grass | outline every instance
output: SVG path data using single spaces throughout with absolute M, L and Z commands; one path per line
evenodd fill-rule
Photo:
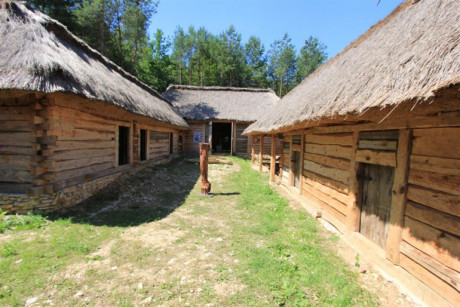
M 49 293 L 58 292 L 52 298 L 55 305 L 85 305 L 136 306 L 149 297 L 151 304 L 182 305 L 186 302 L 193 306 L 201 306 L 210 303 L 221 306 L 370 306 L 375 305 L 376 298 L 361 288 L 355 274 L 327 247 L 339 240 L 337 236 L 324 234 L 314 219 L 300 210 L 295 210 L 267 184 L 268 177 L 252 170 L 248 162 L 237 158 L 231 158 L 241 167 L 239 171 L 225 171 L 225 166 L 210 165 L 210 172 L 217 170 L 224 174 L 220 180 L 212 181 L 214 198 L 198 197 L 200 187 L 195 165 L 175 163 L 158 169 L 160 175 L 159 182 L 167 186 L 170 182 L 181 181 L 173 190 L 159 192 L 146 190 L 161 186 L 153 180 L 155 172 L 150 169 L 116 186 L 117 198 L 108 190 L 86 202 L 83 210 L 77 210 L 76 219 L 59 217 L 49 220 L 39 215 L 17 216 L 0 216 L 0 255 L 0 305 L 15 306 L 23 305 L 28 298 L 35 296 L 43 302 Z M 90 214 L 92 207 L 100 208 L 120 199 L 127 204 L 119 211 L 107 211 L 95 216 Z M 149 240 L 160 234 L 173 236 L 166 243 Z M 75 273 L 75 265 L 81 274 L 80 278 L 64 277 L 69 272 Z M 106 253 L 100 254 L 96 251 L 103 246 L 109 246 Z M 84 297 L 74 296 L 82 288 L 85 293 Z M 141 281 L 144 285 L 141 290 L 137 286 Z M 183 179 L 186 174 L 193 174 L 187 179 Z M 158 210 L 167 210 L 164 215 Z

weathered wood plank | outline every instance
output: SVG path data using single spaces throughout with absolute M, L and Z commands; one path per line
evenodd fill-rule
M 427 270 L 422 266 L 415 261 L 405 255 L 401 255 L 401 266 L 407 270 L 416 277 L 421 280 L 437 293 L 444 298 L 451 304 L 454 306 L 460 306 L 460 295 L 458 295 L 458 291 L 453 288 Z
M 0 155 L 0 165 L 1 165 L 5 167 L 10 167 L 18 169 L 22 169 L 26 170 L 30 168 L 31 160 L 31 156 L 15 155 L 2 155 L 4 154 Z
M 30 183 L 32 178 L 29 170 L 6 169 L 4 169 L 0 168 L 0 182 L 21 183 Z
M 111 131 L 112 132 L 93 131 L 82 129 L 75 129 L 73 130 L 54 130 L 50 133 L 55 136 L 57 136 L 58 140 L 63 141 L 79 141 L 77 140 L 84 141 L 109 141 L 115 139 L 115 133 Z
M 304 153 L 304 160 L 312 161 L 313 162 L 341 170 L 349 170 L 350 168 L 350 161 L 345 159 L 336 158 L 332 157 L 309 153 Z
M 456 175 L 460 175 L 460 159 L 450 159 L 434 157 L 411 155 L 410 161 L 410 165 L 411 169 L 427 171 L 435 173 L 447 174 Z
M 460 246 L 458 237 L 449 234 L 409 217 L 405 217 L 404 228 L 402 235 L 402 239 L 418 249 L 449 267 L 460 272 Z
M 323 209 L 326 211 L 333 217 L 337 220 L 342 223 L 345 223 L 346 219 L 345 215 L 331 206 L 329 204 L 322 201 L 316 197 L 308 191 L 304 189 L 303 190 L 302 195 L 311 202 L 318 207 Z
M 315 188 L 307 183 L 302 184 L 302 189 L 315 197 L 321 201 L 332 207 L 336 210 L 338 211 L 345 216 L 347 212 L 347 205 L 330 196 Z
M 356 155 L 359 139 L 359 132 L 354 130 L 353 134 L 352 149 L 351 155 L 352 153 L 349 171 L 350 175 L 350 180 L 348 189 L 349 193 L 348 197 L 349 196 L 351 200 L 347 203 L 348 207 L 346 223 L 347 228 L 351 231 L 359 231 L 360 223 L 360 217 L 361 213 L 360 209 L 361 197 L 361 191 L 359 182 L 357 176 L 359 171 L 360 165 L 356 160 Z
M 338 181 L 348 185 L 350 180 L 350 175 L 349 171 L 342 170 L 333 168 L 319 164 L 307 160 L 305 161 L 304 162 L 303 169 L 312 172 L 319 174 L 325 177 L 333 179 L 334 181 Z
M 386 257 L 396 264 L 399 264 L 399 257 L 400 251 L 399 249 L 404 221 L 405 213 L 407 186 L 407 182 L 410 151 L 412 131 L 408 129 L 400 129 L 399 134 L 397 156 L 397 167 L 394 172 L 394 176 L 392 190 L 392 194 L 388 227 L 387 239 L 385 248 L 386 252 Z
M 460 128 L 436 128 L 432 129 L 414 129 L 414 136 L 412 153 L 415 155 L 419 155 L 435 157 L 447 158 L 460 159 Z
M 405 242 L 401 242 L 401 252 L 422 266 L 428 271 L 442 280 L 458 291 L 460 291 L 460 273 L 455 271 L 436 260 L 428 256 L 409 244 Z
M 25 194 L 28 190 L 32 185 L 30 184 L 7 183 L 1 183 L 0 186 L 0 193 Z
M 63 151 L 75 149 L 96 149 L 113 148 L 115 141 L 89 141 L 85 140 L 79 141 L 67 141 L 57 140 L 56 145 L 55 151 Z
M 376 151 L 368 150 L 358 150 L 356 154 L 356 161 L 365 163 L 381 165 L 386 166 L 396 167 L 396 154 L 393 152 Z
M 360 140 L 359 143 L 358 148 L 361 149 L 379 150 L 390 151 L 395 151 L 397 148 L 397 141 L 379 140 Z
M 406 208 L 406 215 L 412 218 L 422 222 L 431 226 L 438 229 L 448 232 L 457 236 L 460 236 L 460 220 L 459 218 L 430 208 L 425 206 L 408 201 Z
M 0 132 L 27 132 L 32 131 L 32 126 L 30 122 L 31 121 L 0 121 Z
M 36 154 L 36 150 L 33 149 L 32 146 L 6 146 L 0 145 L 0 155 L 32 155 Z
M 99 121 L 98 122 L 80 119 L 75 119 L 71 118 L 63 120 L 61 118 L 57 117 L 50 120 L 50 133 L 54 135 L 53 131 L 72 131 L 75 129 L 82 129 L 95 131 L 110 132 L 115 133 L 116 126 L 117 125 L 110 121 L 106 121 L 103 123 Z
M 322 135 L 318 135 L 310 134 L 305 136 L 305 141 L 306 143 L 310 143 L 328 145 L 333 145 L 352 146 L 353 137 L 352 133 L 346 133 L 342 134 L 336 134 Z
M 33 141 L 35 141 L 35 137 L 33 136 L 31 132 L 6 132 L 8 133 L 2 132 L 4 133 L 0 133 L 0 144 L 3 146 L 31 146 Z
M 320 155 L 329 156 L 347 159 L 350 160 L 352 155 L 352 148 L 350 147 L 346 147 L 338 145 L 323 145 L 306 143 L 305 146 L 305 152 L 308 153 L 318 154 Z
M 56 172 L 74 169 L 102 163 L 111 162 L 115 159 L 115 153 L 111 154 L 113 155 L 88 158 L 69 160 L 61 161 L 57 161 L 56 163 L 55 170 Z
M 336 190 L 341 193 L 348 194 L 349 189 L 348 185 L 343 183 L 323 176 L 306 170 L 303 171 L 303 176 L 307 177 L 319 182 L 324 185 L 331 188 Z
M 343 193 L 327 186 L 321 183 L 310 178 L 304 177 L 304 184 L 307 184 L 311 186 L 324 194 L 326 194 L 344 204 L 349 205 L 349 203 L 355 199 L 351 196 Z
M 409 173 L 409 183 L 416 185 L 441 191 L 456 195 L 460 195 L 460 176 L 434 173 L 422 171 L 411 169 Z
M 69 170 L 64 171 L 56 172 L 56 180 L 58 181 L 89 174 L 96 173 L 109 169 L 113 167 L 113 163 L 100 163 L 102 164 L 98 164 L 80 168 Z
M 455 216 L 460 217 L 460 196 L 456 195 L 449 194 L 433 190 L 410 185 L 408 189 L 407 198 L 414 202 L 418 203 L 431 208 L 444 212 Z
M 65 160 L 70 160 L 87 158 L 94 157 L 106 156 L 110 156 L 114 154 L 114 151 L 110 148 L 108 149 L 90 149 L 74 150 L 55 152 L 54 158 L 56 161 Z
M 360 140 L 385 140 L 387 141 L 392 140 L 397 141 L 399 137 L 399 130 L 378 130 L 374 131 L 361 131 L 360 134 Z

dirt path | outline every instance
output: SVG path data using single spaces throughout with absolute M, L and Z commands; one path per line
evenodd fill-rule
M 244 302 L 231 300 L 233 296 L 248 287 L 231 271 L 240 263 L 232 248 L 239 243 L 231 240 L 231 230 L 238 218 L 239 210 L 236 204 L 239 196 L 237 191 L 228 191 L 225 187 L 226 177 L 232 172 L 239 171 L 239 165 L 209 165 L 210 177 L 215 195 L 212 199 L 198 197 L 199 187 L 198 179 L 199 175 L 198 165 L 183 162 L 153 170 L 146 170 L 131 178 L 129 188 L 125 188 L 126 181 L 117 183 L 107 190 L 66 214 L 93 224 L 120 228 L 120 236 L 106 243 L 96 252 L 68 267 L 62 272 L 53 276 L 40 301 L 52 305 L 56 302 L 66 302 L 70 305 L 119 306 L 153 305 L 158 306 L 173 306 L 202 305 L 211 306 L 234 305 L 246 306 Z M 366 275 L 360 277 L 364 287 L 378 294 L 382 306 L 408 306 L 412 303 L 392 285 L 384 281 L 380 275 L 370 270 Z M 262 302 L 268 298 L 261 297 Z

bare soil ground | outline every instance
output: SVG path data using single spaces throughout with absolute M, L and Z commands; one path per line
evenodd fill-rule
M 240 169 L 238 164 L 229 165 L 221 164 L 209 166 L 209 175 L 215 195 L 211 198 L 199 197 L 199 168 L 197 164 L 180 161 L 168 166 L 144 171 L 129 178 L 129 188 L 125 186 L 126 180 L 117 182 L 91 199 L 62 214 L 73 217 L 74 222 L 81 222 L 112 227 L 120 232 L 119 236 L 106 242 L 96 251 L 53 275 L 48 284 L 30 305 L 151 306 L 247 306 L 246 302 L 237 300 L 252 290 L 232 271 L 239 266 L 240 260 L 235 252 L 239 243 L 232 240 L 231 230 L 239 221 L 240 209 L 237 205 L 239 193 L 225 188 L 227 175 Z M 337 245 L 352 270 L 357 270 L 363 287 L 377 295 L 381 306 L 410 306 L 414 305 L 395 285 L 387 281 L 366 263 L 361 263 L 358 269 L 353 264 L 356 252 L 339 239 Z M 260 298 L 260 305 L 274 304 L 269 294 L 256 293 Z M 294 200 L 290 199 L 293 210 L 301 210 Z M 332 236 L 325 229 L 323 236 Z M 266 243 L 261 241 L 256 244 L 262 246 Z

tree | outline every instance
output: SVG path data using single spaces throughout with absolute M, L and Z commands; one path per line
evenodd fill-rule
M 226 86 L 242 86 L 243 80 L 243 75 L 245 64 L 243 49 L 241 41 L 241 34 L 237 33 L 234 27 L 230 26 L 228 29 L 219 35 L 218 53 L 217 54 L 218 68 L 221 78 L 221 85 Z
M 59 21 L 63 24 L 67 26 L 70 31 L 75 32 L 77 29 L 77 24 L 76 19 L 73 13 L 74 11 L 81 2 L 81 0 L 27 0 L 27 4 L 31 7 L 38 10 Z
M 247 77 L 245 81 L 245 86 L 252 87 L 267 87 L 267 60 L 265 54 L 264 56 L 265 49 L 259 38 L 251 36 L 245 46 L 244 52 L 246 59 L 247 71 Z
M 326 46 L 320 42 L 318 38 L 310 36 L 305 42 L 305 45 L 301 48 L 299 56 L 297 60 L 297 65 L 296 78 L 298 84 L 305 78 L 317 69 L 327 59 Z
M 296 53 L 293 45 L 287 33 L 286 33 L 281 40 L 277 40 L 271 45 L 268 53 L 269 63 L 268 71 L 274 87 L 279 96 L 281 97 L 293 87 L 295 81 L 296 59 Z

